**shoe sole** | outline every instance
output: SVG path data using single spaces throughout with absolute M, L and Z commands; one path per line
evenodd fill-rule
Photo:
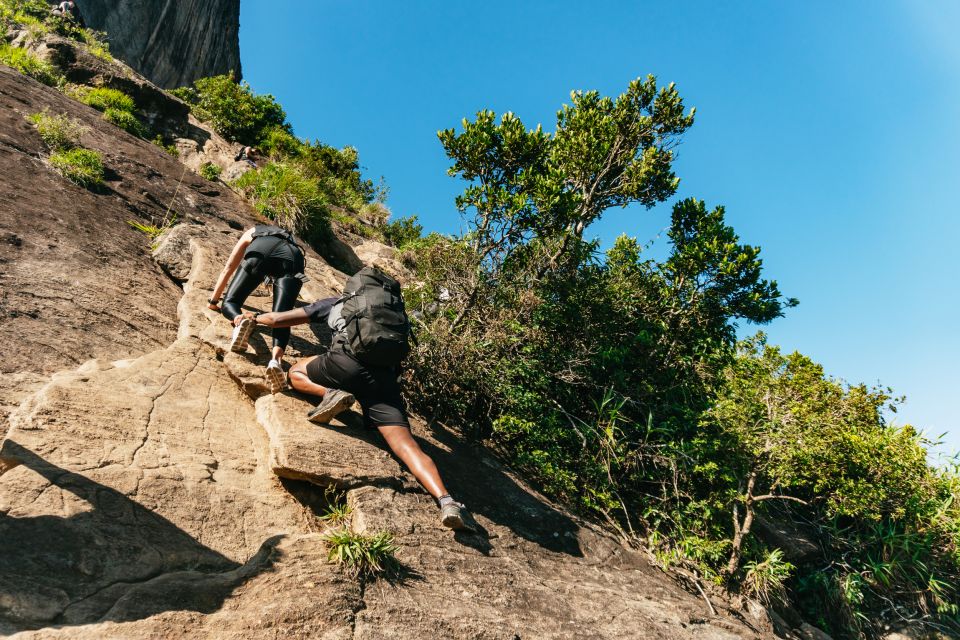
M 354 404 L 355 400 L 351 394 L 345 394 L 336 404 L 322 412 L 312 413 L 308 413 L 308 420 L 315 423 L 322 424 L 326 424 L 340 413 L 344 411 Z
M 452 514 L 444 517 L 441 521 L 444 527 L 457 531 L 465 531 L 469 529 L 461 516 Z
M 254 328 L 254 324 L 252 320 L 248 319 L 241 320 L 241 330 L 235 340 L 232 340 L 229 348 L 231 352 L 242 353 L 246 351 L 250 337 Z
M 285 381 L 283 371 L 277 368 L 268 367 L 266 371 L 266 377 L 268 385 L 272 394 L 278 393 L 284 389 L 285 385 Z

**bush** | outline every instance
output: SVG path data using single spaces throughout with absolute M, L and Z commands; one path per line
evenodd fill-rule
M 383 226 L 383 232 L 388 243 L 399 249 L 403 249 L 408 245 L 420 239 L 422 235 L 423 229 L 422 225 L 418 223 L 418 217 L 415 215 L 407 217 L 399 218 Z
M 111 107 L 104 111 L 103 119 L 115 125 L 133 135 L 138 137 L 145 138 L 147 134 L 147 130 L 137 117 L 133 113 L 115 108 Z
M 326 207 L 327 202 L 316 181 L 307 178 L 297 166 L 283 163 L 271 163 L 262 168 L 249 171 L 233 183 L 249 198 L 257 211 L 274 221 L 280 226 L 289 230 L 311 242 L 323 240 L 329 232 L 328 214 Z
M 222 168 L 208 161 L 203 163 L 200 167 L 199 170 L 200 175 L 206 179 L 212 181 L 218 180 L 222 172 Z
M 42 140 L 51 150 L 68 150 L 79 146 L 81 136 L 88 130 L 74 120 L 65 115 L 59 115 L 53 116 L 46 111 L 33 114 L 28 118 L 35 126 Z
M 99 186 L 103 183 L 104 173 L 104 168 L 101 154 L 96 151 L 79 148 L 55 152 L 49 159 L 51 165 L 66 178 L 82 187 L 91 188 Z
M 292 134 L 287 128 L 274 126 L 266 130 L 259 142 L 259 148 L 270 157 L 279 160 L 283 160 L 297 157 L 301 155 L 304 143 Z
M 230 140 L 251 146 L 260 146 L 261 141 L 268 133 L 278 130 L 290 131 L 285 112 L 272 95 L 255 95 L 247 82 L 237 83 L 232 73 L 226 75 L 216 76 L 197 80 L 193 86 L 173 90 L 170 92 L 188 104 L 196 117 L 212 125 L 219 134 Z
M 0 40 L 0 63 L 7 65 L 49 86 L 57 86 L 65 80 L 54 67 L 30 52 L 12 45 Z
M 388 532 L 382 532 L 373 536 L 368 536 L 347 530 L 338 530 L 323 536 L 329 546 L 328 557 L 329 561 L 345 566 L 353 575 L 364 577 L 374 577 L 394 573 L 399 567 L 395 554 L 398 549 L 394 543 L 392 535 Z
M 107 87 L 98 87 L 94 88 L 82 87 L 77 87 L 71 96 L 83 103 L 88 105 L 100 111 L 105 111 L 112 109 L 123 112 L 132 113 L 136 110 L 136 106 L 132 97 L 118 90 Z

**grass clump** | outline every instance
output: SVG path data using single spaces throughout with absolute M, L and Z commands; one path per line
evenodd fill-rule
M 211 162 L 207 161 L 202 164 L 199 169 L 199 174 L 206 179 L 212 181 L 218 180 L 222 172 L 222 168 Z
M 323 234 L 329 232 L 327 201 L 316 181 L 309 178 L 295 165 L 284 163 L 270 163 L 259 169 L 249 171 L 233 183 L 251 202 L 258 212 L 274 221 L 279 225 L 309 240 L 321 239 Z
M 392 574 L 398 570 L 399 564 L 395 555 L 398 548 L 394 543 L 393 536 L 388 532 L 383 532 L 370 536 L 343 529 L 325 535 L 324 539 L 329 546 L 328 560 L 344 567 L 352 574 L 359 577 L 375 577 Z
M 33 123 L 44 143 L 52 150 L 69 150 L 80 146 L 80 138 L 88 129 L 64 114 L 58 115 L 50 115 L 46 110 L 28 116 L 28 120 Z
M 104 167 L 101 154 L 93 150 L 78 148 L 58 151 L 52 154 L 49 159 L 50 164 L 63 176 L 80 186 L 87 188 L 97 187 L 102 185 L 104 177 Z
M 17 70 L 49 86 L 57 86 L 63 82 L 63 78 L 52 65 L 42 60 L 34 54 L 24 49 L 13 46 L 5 42 L 0 41 L 0 62 Z
M 146 128 L 133 113 L 115 108 L 110 107 L 104 111 L 103 119 L 115 125 L 133 135 L 141 138 L 146 136 Z
M 109 109 L 131 113 L 135 111 L 136 106 L 133 98 L 119 90 L 107 87 L 96 87 L 92 88 L 84 87 L 78 87 L 73 93 L 72 97 L 100 111 L 106 112 Z

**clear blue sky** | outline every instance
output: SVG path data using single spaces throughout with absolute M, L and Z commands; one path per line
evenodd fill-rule
M 619 94 L 631 78 L 652 73 L 663 82 L 675 82 L 688 105 L 697 107 L 697 120 L 680 149 L 676 169 L 682 180 L 679 197 L 693 196 L 726 206 L 729 219 L 745 241 L 762 246 L 767 275 L 802 304 L 766 328 L 772 341 L 820 360 L 830 373 L 852 382 L 882 383 L 909 397 L 897 420 L 912 423 L 934 435 L 946 432 L 949 450 L 960 449 L 960 421 L 953 401 L 960 395 L 958 316 L 960 161 L 960 4 L 953 1 L 897 0 L 886 2 L 685 2 L 537 1 L 435 2 L 244 0 L 241 9 L 241 49 L 245 77 L 257 92 L 274 94 L 284 105 L 298 135 L 338 146 L 356 146 L 368 177 L 386 176 L 394 216 L 417 214 L 427 229 L 453 233 L 462 227 L 452 201 L 463 185 L 445 175 L 446 160 L 435 134 L 483 108 L 514 112 L 528 125 L 554 130 L 556 111 L 574 88 Z M 613 210 L 591 229 L 606 246 L 622 231 L 646 240 L 656 237 L 669 221 L 669 208 Z

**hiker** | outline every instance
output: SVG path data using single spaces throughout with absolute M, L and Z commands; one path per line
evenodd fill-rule
M 73 0 L 67 0 L 56 5 L 51 8 L 51 13 L 56 16 L 70 19 L 80 23 L 80 16 L 78 8 Z
M 407 339 L 409 329 L 399 285 L 394 279 L 372 267 L 366 267 L 347 280 L 344 297 L 323 299 L 291 311 L 248 315 L 255 323 L 274 328 L 326 321 L 334 335 L 327 353 L 301 359 L 290 368 L 290 384 L 295 390 L 320 397 L 320 403 L 306 415 L 309 421 L 325 424 L 358 401 L 362 408 L 365 427 L 377 429 L 391 449 L 439 504 L 442 524 L 454 530 L 472 530 L 465 507 L 452 498 L 443 483 L 435 464 L 412 436 L 399 381 L 400 363 L 409 350 Z
M 243 146 L 234 158 L 234 161 L 243 161 L 250 165 L 254 169 L 258 168 L 258 161 L 260 157 L 260 152 L 255 148 L 248 146 Z
M 260 285 L 270 278 L 273 284 L 273 312 L 290 311 L 294 306 L 303 283 L 307 281 L 304 271 L 304 252 L 290 232 L 274 225 L 257 225 L 244 233 L 234 247 L 228 260 L 220 274 L 208 303 L 211 310 L 221 310 L 219 301 L 228 281 L 231 282 L 222 303 L 222 314 L 235 325 L 228 349 L 234 352 L 244 353 L 256 322 L 244 316 L 242 306 L 247 297 Z M 280 392 L 286 383 L 281 361 L 290 338 L 290 328 L 278 327 L 272 330 L 272 344 L 271 357 L 266 370 L 266 379 L 272 393 Z

